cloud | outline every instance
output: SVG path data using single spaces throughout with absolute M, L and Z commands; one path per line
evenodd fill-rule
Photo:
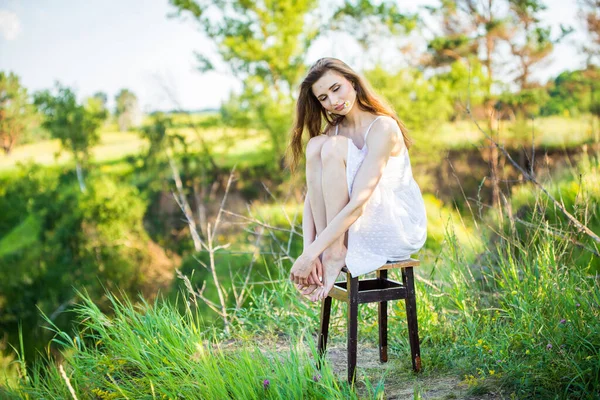
M 21 26 L 20 21 L 16 13 L 6 10 L 0 10 L 0 33 L 6 40 L 10 41 L 15 39 L 20 34 L 21 30 Z

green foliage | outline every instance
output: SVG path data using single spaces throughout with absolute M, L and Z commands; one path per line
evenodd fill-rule
M 467 59 L 477 48 L 477 46 L 470 37 L 463 33 L 464 34 L 456 34 L 448 36 L 438 36 L 433 38 L 427 45 L 427 49 L 432 58 L 428 61 L 431 66 L 439 67 L 452 64 L 462 59 Z
M 600 292 L 589 264 L 579 263 L 572 241 L 564 234 L 583 243 L 583 237 L 568 232 L 569 224 L 560 225 L 561 213 L 544 205 L 543 195 L 524 188 L 513 193 L 514 216 L 534 225 L 512 230 L 507 220 L 504 234 L 494 219 L 495 211 L 473 225 L 432 197 L 426 195 L 431 241 L 419 258 L 424 262 L 418 272 L 417 301 L 423 365 L 429 373 L 452 373 L 463 379 L 462 384 L 474 393 L 500 388 L 516 397 L 537 397 L 586 398 L 597 392 L 600 361 Z M 180 305 L 162 301 L 135 307 L 125 296 L 123 302 L 108 294 L 114 318 L 99 309 L 96 295 L 82 295 L 77 311 L 82 324 L 72 334 L 56 326 L 54 343 L 64 346 L 66 359 L 63 363 L 77 393 L 129 397 L 188 395 L 188 390 L 203 391 L 203 396 L 220 396 L 223 387 L 229 387 L 231 393 L 258 393 L 295 398 L 326 398 L 335 390 L 346 396 L 345 387 L 326 366 L 318 386 L 310 383 L 315 365 L 298 345 L 295 336 L 315 327 L 320 305 L 304 302 L 286 279 L 289 263 L 287 258 L 265 256 L 264 284 L 255 284 L 244 308 L 231 310 L 233 336 L 229 336 L 211 321 L 204 320 L 203 306 L 188 292 Z M 57 207 L 69 207 L 85 221 L 97 221 L 99 236 L 119 238 L 130 226 L 136 232 L 142 211 L 135 212 L 113 228 L 108 227 L 111 214 L 125 215 L 138 193 L 129 193 L 110 181 L 94 181 L 86 195 L 72 188 L 47 214 L 58 214 Z M 550 188 L 572 213 L 597 231 L 600 202 L 598 160 L 584 158 L 576 171 L 557 177 L 557 188 Z M 410 369 L 404 302 L 393 302 L 389 308 L 391 356 L 401 361 L 391 366 L 390 376 L 399 376 Z M 48 370 L 37 366 L 31 369 L 29 383 L 21 380 L 21 388 L 11 391 L 36 397 L 68 396 L 63 379 L 52 362 Z M 271 361 L 282 354 L 255 352 L 255 345 L 241 340 L 271 337 L 292 336 L 290 347 L 278 363 Z M 377 341 L 376 307 L 361 306 L 361 341 Z M 260 219 L 272 214 L 269 224 L 281 226 L 287 218 L 273 208 L 253 211 Z M 240 283 L 237 273 L 250 258 L 246 254 L 236 261 L 222 257 L 219 265 L 232 261 L 233 281 Z M 286 247 L 287 235 L 276 233 L 264 248 Z M 343 340 L 345 324 L 332 323 L 330 338 Z M 345 321 L 345 307 L 334 306 L 332 321 Z M 366 398 L 376 397 L 377 390 L 365 379 Z M 62 231 L 78 231 L 73 223 L 63 223 Z M 18 229 L 36 230 L 28 219 Z M 562 228 L 561 236 L 549 234 L 547 228 Z M 269 390 L 261 392 L 263 379 L 269 379 Z M 114 200 L 121 191 L 127 195 L 127 201 Z M 69 198 L 79 198 L 80 208 L 69 202 Z M 60 237 L 58 225 L 48 237 Z M 292 255 L 298 253 L 297 243 L 292 243 Z M 540 209 L 530 214 L 526 206 Z M 73 235 L 87 249 L 88 243 Z M 398 280 L 398 271 L 393 271 L 391 278 Z M 51 217 L 42 213 L 42 223 Z
M 115 115 L 120 131 L 124 131 L 130 129 L 130 128 L 139 124 L 141 118 L 141 114 L 139 108 L 137 96 L 128 89 L 121 89 L 115 97 L 116 106 L 115 111 Z
M 171 118 L 162 113 L 157 113 L 152 116 L 152 122 L 144 126 L 139 129 L 140 135 L 149 142 L 149 146 L 146 154 L 144 157 L 145 168 L 153 170 L 158 166 L 164 166 L 167 159 L 167 152 L 170 151 L 176 140 L 185 146 L 185 137 L 167 132 L 173 125 Z
M 499 98 L 495 105 L 496 109 L 500 110 L 504 110 L 507 108 L 511 115 L 523 120 L 532 118 L 541 115 L 543 104 L 547 104 L 549 98 L 550 98 L 545 88 L 539 87 L 541 88 L 532 88 L 524 89 L 516 93 L 504 92 Z
M 26 88 L 21 86 L 18 76 L 11 72 L 7 74 L 3 71 L 0 71 L 0 145 L 6 154 L 10 153 L 13 148 L 22 137 L 33 121 L 35 112 L 32 104 L 30 103 Z
M 542 244 L 546 241 L 548 235 L 563 239 L 566 243 L 570 243 L 571 247 L 565 247 L 563 257 L 570 260 L 570 265 L 582 270 L 588 270 L 593 273 L 600 273 L 600 257 L 594 256 L 588 249 L 598 251 L 598 245 L 590 238 L 582 232 L 572 232 L 570 228 L 571 224 L 566 218 L 560 209 L 549 199 L 544 197 L 539 189 L 532 189 L 526 186 L 514 187 L 511 197 L 511 205 L 520 221 L 513 226 L 506 223 L 505 228 L 506 234 L 513 235 L 526 243 Z M 565 209 L 594 232 L 600 232 L 600 166 L 597 159 L 585 156 L 578 166 L 552 178 L 552 181 L 545 181 L 544 185 L 554 198 L 558 200 Z M 530 225 L 537 221 L 540 225 L 538 230 L 532 230 Z
M 591 66 L 586 69 L 573 71 L 566 71 L 559 74 L 550 85 L 548 89 L 550 97 L 549 101 L 541 107 L 541 115 L 561 115 L 576 116 L 588 111 L 592 108 L 592 104 L 598 101 L 600 88 L 600 68 Z
M 408 68 L 391 73 L 380 67 L 365 72 L 365 76 L 377 92 L 381 94 L 392 106 L 409 129 L 423 135 L 424 139 L 431 137 L 431 133 L 436 132 L 444 122 L 464 116 L 467 106 L 474 106 L 482 104 L 486 96 L 487 80 L 480 63 L 473 59 L 470 65 L 458 61 L 451 64 L 449 69 L 445 72 L 428 77 L 420 69 Z
M 292 121 L 293 103 L 292 90 L 305 72 L 304 55 L 319 33 L 309 21 L 311 11 L 315 9 L 317 2 L 313 0 L 260 2 L 236 1 L 227 4 L 220 2 L 171 0 L 171 4 L 176 7 L 179 14 L 190 13 L 197 21 L 203 31 L 216 43 L 220 55 L 235 75 L 243 79 L 243 90 L 241 95 L 233 95 L 229 102 L 222 109 L 224 122 L 233 122 L 237 127 L 241 124 L 252 125 L 264 129 L 269 135 L 272 152 L 270 159 L 277 165 L 281 160 L 285 147 L 288 131 Z M 202 56 L 202 66 L 213 64 Z
M 333 12 L 332 21 L 327 24 L 338 30 L 346 32 L 353 36 L 363 48 L 367 49 L 371 46 L 379 43 L 383 40 L 393 40 L 393 38 L 408 34 L 417 27 L 418 19 L 418 14 L 407 14 L 402 12 L 396 2 L 388 1 L 377 2 L 375 3 L 369 0 L 346 0 L 340 7 Z
M 94 101 L 88 102 L 85 106 L 78 103 L 75 94 L 72 90 L 57 83 L 55 95 L 48 90 L 39 92 L 34 95 L 35 103 L 46 118 L 42 125 L 51 133 L 53 138 L 59 139 L 63 149 L 71 152 L 78 162 L 87 161 L 91 148 L 99 142 L 100 138 L 98 129 L 107 116 L 106 111 L 100 108 L 98 103 Z
M 16 343 L 17 324 L 20 320 L 25 328 L 28 359 L 33 356 L 33 348 L 48 339 L 39 328 L 40 320 L 38 308 L 49 314 L 58 325 L 65 327 L 71 322 L 68 314 L 60 314 L 60 308 L 66 308 L 73 300 L 73 287 L 85 286 L 98 304 L 102 305 L 104 288 L 114 290 L 118 287 L 132 295 L 142 288 L 141 270 L 151 259 L 147 245 L 148 239 L 142 224 L 146 205 L 135 188 L 114 182 L 108 178 L 92 178 L 85 194 L 72 185 L 72 176 L 61 175 L 38 167 L 31 167 L 18 172 L 17 179 L 9 181 L 0 202 L 10 207 L 3 222 L 7 230 L 0 242 L 0 329 L 9 333 L 9 343 Z M 13 223 L 12 230 L 8 226 L 9 221 Z
M 386 98 L 409 129 L 424 131 L 433 130 L 450 116 L 453 110 L 450 96 L 441 94 L 449 87 L 444 81 L 435 78 L 431 79 L 426 79 L 421 71 L 414 69 L 404 69 L 392 74 L 379 67 L 373 70 L 365 72 L 366 77 L 378 93 Z

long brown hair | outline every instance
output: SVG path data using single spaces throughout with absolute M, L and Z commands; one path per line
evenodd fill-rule
M 411 141 L 407 135 L 406 128 L 391 106 L 378 96 L 375 93 L 368 82 L 354 71 L 346 64 L 339 59 L 326 57 L 315 62 L 300 85 L 300 90 L 296 107 L 296 119 L 290 135 L 289 145 L 287 151 L 291 171 L 294 171 L 303 152 L 302 137 L 305 128 L 309 133 L 309 139 L 321 134 L 331 127 L 340 124 L 345 116 L 333 114 L 329 116 L 312 91 L 312 85 L 328 71 L 332 70 L 343 76 L 354 85 L 357 93 L 357 99 L 355 104 L 359 106 L 361 110 L 367 111 L 377 115 L 387 115 L 396 121 L 401 131 L 406 147 L 410 149 Z

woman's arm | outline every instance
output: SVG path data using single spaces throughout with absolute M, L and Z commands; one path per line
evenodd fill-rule
M 398 126 L 392 118 L 382 118 L 379 123 L 374 124 L 371 134 L 367 138 L 368 152 L 355 177 L 352 195 L 348 203 L 330 222 L 320 235 L 304 250 L 304 254 L 312 261 L 316 258 L 339 237 L 346 232 L 351 225 L 362 215 L 366 203 L 372 194 L 380 179 L 390 156 L 391 151 L 399 139 L 397 134 Z
M 305 251 L 308 247 L 315 239 L 316 233 L 316 229 L 310 206 L 309 197 L 307 192 L 305 199 L 303 213 L 302 230 L 303 228 L 303 251 Z

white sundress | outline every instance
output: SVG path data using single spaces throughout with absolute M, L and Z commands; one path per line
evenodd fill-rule
M 348 229 L 348 243 L 346 259 L 346 266 L 353 277 L 375 271 L 388 261 L 398 261 L 407 259 L 423 247 L 427 236 L 427 220 L 424 202 L 420 189 L 412 174 L 408 151 L 405 146 L 400 155 L 389 158 L 381 178 L 369 199 L 363 213 Z M 367 153 L 367 137 L 372 126 L 381 116 L 379 116 L 368 126 L 364 138 L 364 146 L 360 149 L 349 139 L 346 169 L 348 191 L 351 197 L 355 177 Z M 338 135 L 338 125 L 334 134 Z M 399 128 L 398 133 L 403 141 Z

